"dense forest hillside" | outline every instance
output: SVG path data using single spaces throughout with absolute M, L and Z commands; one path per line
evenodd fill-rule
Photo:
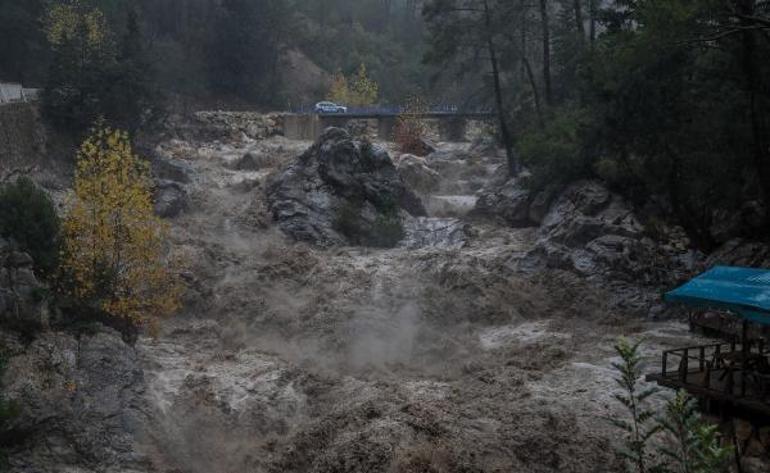
M 44 88 L 44 109 L 51 122 L 80 133 L 100 117 L 128 130 L 151 129 L 166 112 L 208 109 L 258 109 L 289 110 L 327 98 L 352 105 L 403 105 L 417 96 L 423 103 L 494 108 L 499 140 L 506 150 L 511 175 L 528 170 L 528 186 L 537 190 L 561 186 L 580 178 L 599 178 L 657 218 L 672 219 L 683 225 L 699 247 L 710 249 L 732 237 L 767 235 L 766 202 L 770 201 L 770 85 L 767 78 L 770 73 L 770 2 L 763 0 L 615 0 L 539 0 L 535 2 L 491 0 L 0 0 L 0 38 L 5 46 L 0 52 L 0 79 Z
M 78 2 L 57 2 L 61 4 L 78 4 L 86 10 L 99 9 L 106 16 L 106 27 L 114 41 L 130 34 L 144 48 L 154 87 L 174 97 L 188 100 L 191 104 L 258 105 L 265 107 L 284 107 L 323 98 L 331 75 L 337 72 L 352 74 L 363 63 L 379 85 L 383 102 L 397 102 L 410 92 L 426 91 L 427 82 L 422 57 L 423 27 L 420 2 L 413 0 L 327 0 L 308 2 L 281 0 L 85 0 Z M 14 46 L 0 51 L 0 78 L 37 86 L 46 85 L 54 58 L 46 34 L 49 20 L 47 10 L 53 2 L 46 0 L 1 0 L 0 5 L 0 36 L 5 44 Z M 320 67 L 328 75 L 326 80 L 299 92 L 287 79 L 298 80 L 295 70 L 303 71 Z M 136 16 L 138 24 L 131 26 L 132 15 Z M 303 60 L 298 64 L 298 53 Z

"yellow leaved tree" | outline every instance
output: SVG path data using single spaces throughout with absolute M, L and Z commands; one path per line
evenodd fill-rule
M 327 99 L 338 104 L 361 107 L 370 106 L 377 103 L 379 95 L 379 87 L 376 81 L 368 77 L 366 66 L 362 63 L 355 75 L 348 78 L 340 71 L 336 72 L 334 76 L 328 93 L 327 94 Z
M 78 299 L 97 305 L 111 316 L 123 319 L 137 326 L 154 326 L 160 317 L 171 314 L 179 308 L 182 287 L 173 263 L 167 256 L 167 225 L 153 213 L 149 166 L 133 153 L 128 134 L 122 131 L 103 128 L 94 131 L 83 143 L 78 151 L 73 200 L 62 226 L 64 241 L 62 269 L 72 293 Z
M 88 8 L 76 0 L 69 3 L 60 3 L 51 5 L 45 19 L 45 31 L 50 44 L 55 48 L 60 47 L 69 42 L 80 40 L 84 43 L 80 47 L 94 49 L 104 47 L 107 37 L 108 28 L 106 16 L 98 8 Z
M 359 67 L 358 72 L 351 82 L 351 104 L 357 106 L 368 106 L 373 105 L 378 101 L 379 87 L 376 81 L 368 77 L 366 66 L 362 63 Z
M 327 94 L 327 99 L 338 104 L 349 104 L 350 100 L 350 91 L 347 79 L 343 73 L 338 70 L 334 76 L 328 93 Z

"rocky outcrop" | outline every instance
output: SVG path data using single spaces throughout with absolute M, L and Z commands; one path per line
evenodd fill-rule
M 498 219 L 513 227 L 525 227 L 533 225 L 530 215 L 531 192 L 522 186 L 520 179 L 510 179 L 502 185 L 482 193 L 479 197 L 472 212 L 472 216 Z
M 669 228 L 663 237 L 665 241 L 654 240 L 646 234 L 645 229 L 629 205 L 619 196 L 610 192 L 600 183 L 593 181 L 581 181 L 571 185 L 559 195 L 544 218 L 538 234 L 538 241 L 535 248 L 520 264 L 520 268 L 528 270 L 539 267 L 566 270 L 602 284 L 613 284 L 614 304 L 645 312 L 659 305 L 660 301 L 658 290 L 663 287 L 671 287 L 692 273 L 702 258 L 700 254 L 689 249 L 689 241 L 681 229 Z
M 4 239 L 0 238 L 0 320 L 3 325 L 26 331 L 35 331 L 48 326 L 49 320 L 49 310 L 45 297 L 48 288 L 38 280 L 33 271 L 33 260 L 28 254 L 20 251 L 11 243 Z
M 9 453 L 10 472 L 58 473 L 65 471 L 129 471 L 142 463 L 135 444 L 141 409 L 142 375 L 134 349 L 123 343 L 118 333 L 106 328 L 98 328 L 95 333 L 78 337 L 65 333 L 48 332 L 42 334 L 9 360 L 3 379 L 4 396 L 16 405 L 18 413 L 5 427 L 14 434 L 15 442 Z
M 728 265 L 749 267 L 764 268 L 770 269 L 770 246 L 767 242 L 753 241 L 739 238 L 735 238 L 727 242 L 709 255 L 704 264 L 704 268 L 708 268 L 717 265 Z
M 405 186 L 387 152 L 364 141 L 354 140 L 344 129 L 328 128 L 316 143 L 271 181 L 266 192 L 269 209 L 283 231 L 297 240 L 325 246 L 351 244 L 380 245 L 379 238 L 385 234 L 392 236 L 386 239 L 395 244 L 403 235 L 403 211 L 413 216 L 425 216 L 425 211 L 420 199 Z
M 496 156 L 499 151 L 499 144 L 497 139 L 493 136 L 484 134 L 486 135 L 480 135 L 474 138 L 469 149 L 469 153 L 473 155 L 482 157 L 487 156 Z
M 403 182 L 412 190 L 423 194 L 427 194 L 435 191 L 439 188 L 441 178 L 438 173 L 427 165 L 424 158 L 409 154 L 404 154 L 399 158 L 397 166 L 398 172 Z

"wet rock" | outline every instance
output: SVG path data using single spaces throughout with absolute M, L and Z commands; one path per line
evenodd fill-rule
M 437 190 L 440 184 L 440 175 L 434 170 L 427 165 L 424 159 L 410 154 L 405 154 L 400 157 L 397 167 L 400 176 L 402 180 L 408 188 L 416 192 L 428 194 Z
M 485 135 L 474 138 L 469 149 L 469 153 L 478 156 L 496 156 L 498 153 L 499 147 L 497 139 L 493 136 Z
M 581 181 L 571 185 L 557 197 L 543 221 L 535 248 L 522 260 L 520 268 L 528 271 L 545 268 L 550 268 L 570 271 L 606 287 L 612 284 L 613 304 L 645 313 L 653 308 L 659 301 L 659 289 L 670 287 L 690 275 L 700 256 L 689 250 L 685 242 L 666 235 L 679 235 L 673 230 L 659 232 L 666 241 L 656 241 L 645 235 L 644 228 L 628 203 L 595 181 Z
M 424 137 L 419 140 L 419 145 L 417 150 L 417 154 L 421 156 L 426 156 L 437 151 L 437 147 L 435 143 L 429 139 Z
M 47 287 L 37 279 L 33 271 L 33 259 L 26 253 L 16 250 L 14 245 L 0 237 L 0 320 L 3 325 L 29 332 L 33 332 L 47 327 L 49 323 L 49 308 L 44 296 L 47 291 Z
M 69 468 L 86 468 L 97 465 L 100 472 L 110 468 L 137 466 L 140 460 L 132 435 L 136 433 L 142 388 L 142 373 L 139 368 L 134 350 L 123 343 L 118 333 L 108 329 L 98 329 L 97 333 L 76 338 L 70 334 L 49 332 L 41 335 L 20 353 L 10 359 L 3 380 L 5 396 L 17 405 L 19 414 L 12 419 L 8 428 L 15 432 L 19 441 L 10 452 L 10 472 L 31 471 L 49 473 L 65 471 Z
M 591 181 L 581 181 L 570 186 L 558 197 L 543 220 L 542 225 L 542 235 L 548 240 L 557 242 L 570 246 L 583 245 L 598 237 L 610 234 L 627 236 L 640 237 L 643 229 L 630 207 L 619 196 L 613 195 L 599 183 Z
M 418 218 L 407 219 L 404 225 L 405 238 L 398 245 L 411 249 L 426 247 L 455 248 L 460 248 L 465 245 L 468 237 L 468 225 L 457 219 L 447 218 L 433 218 L 422 217 Z
M 354 140 L 346 131 L 338 128 L 328 128 L 316 143 L 269 183 L 267 191 L 268 208 L 283 231 L 298 240 L 326 246 L 350 244 L 380 245 L 382 236 L 394 245 L 401 238 L 403 220 L 401 210 L 412 216 L 425 216 L 425 210 L 419 198 L 405 186 L 387 152 L 364 141 Z
M 506 183 L 499 187 L 495 187 L 479 196 L 478 200 L 472 214 L 476 216 L 481 216 L 499 219 L 514 227 L 524 227 L 533 225 L 529 217 L 530 200 L 531 196 L 530 191 L 522 187 L 519 179 L 509 179 Z
M 233 163 L 231 168 L 241 171 L 257 171 L 273 165 L 274 161 L 269 156 L 259 153 L 249 152 Z
M 155 177 L 160 180 L 165 180 L 188 184 L 192 181 L 195 172 L 191 166 L 187 163 L 178 159 L 166 158 L 156 154 L 152 159 L 152 170 Z
M 161 180 L 156 183 L 154 194 L 154 208 L 157 215 L 164 218 L 174 218 L 189 209 L 189 197 L 187 192 L 183 186 L 176 182 L 167 180 Z
M 543 221 L 549 210 L 551 204 L 558 190 L 555 186 L 551 186 L 537 193 L 531 201 L 529 207 L 529 219 L 533 224 L 540 225 Z
M 727 242 L 716 250 L 706 259 L 703 269 L 718 265 L 744 266 L 749 267 L 766 268 L 770 269 L 770 245 L 766 242 L 755 241 L 739 238 L 735 238 Z

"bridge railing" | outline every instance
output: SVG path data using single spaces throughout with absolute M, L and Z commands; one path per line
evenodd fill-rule
M 356 107 L 347 107 L 347 115 L 398 115 L 409 112 L 405 107 L 398 105 L 376 105 L 378 106 Z M 478 107 L 470 108 L 447 104 L 439 104 L 430 107 L 421 114 L 491 114 L 493 109 L 485 107 Z M 291 113 L 302 114 L 315 114 L 315 105 L 302 105 L 291 109 Z

